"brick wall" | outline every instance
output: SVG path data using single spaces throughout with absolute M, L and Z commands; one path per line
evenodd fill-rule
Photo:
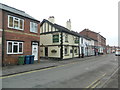
M 4 42 L 5 44 L 4 55 L 5 53 L 4 57 L 4 61 L 3 63 L 7 65 L 9 64 L 13 65 L 11 64 L 17 64 L 18 56 L 23 55 L 31 55 L 32 53 L 32 41 L 38 41 L 38 43 L 40 39 L 40 35 L 39 32 L 40 33 L 39 29 L 40 31 L 40 26 L 39 22 L 35 21 L 37 24 L 38 22 L 38 33 L 32 33 L 30 31 L 30 21 L 34 21 L 33 20 L 19 16 L 11 13 L 5 12 L 4 13 L 4 24 L 5 34 L 5 38 Z M 17 41 L 21 41 L 25 42 L 23 44 L 23 54 L 7 54 L 7 41 L 9 40 Z M 12 29 L 8 28 L 8 15 L 16 16 L 21 18 L 24 19 L 24 31 L 16 30 L 17 29 Z M 38 57 L 40 56 L 38 53 Z M 39 52 L 39 47 L 38 50 Z
M 98 33 L 91 31 L 87 29 L 86 29 L 82 31 L 81 30 L 80 34 L 88 37 L 98 41 Z M 101 44 L 99 45 L 106 46 L 106 39 L 102 36 L 100 34 L 100 37 L 101 43 L 98 44 Z

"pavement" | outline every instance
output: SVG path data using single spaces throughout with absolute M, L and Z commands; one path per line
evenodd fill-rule
M 31 71 L 36 70 L 47 68 L 54 67 L 56 66 L 65 64 L 74 62 L 79 61 L 89 60 L 97 57 L 102 57 L 100 56 L 89 56 L 91 57 L 77 58 L 65 60 L 61 60 L 57 61 L 59 60 L 49 59 L 45 59 L 41 58 L 40 61 L 40 63 L 34 62 L 36 63 L 32 64 L 18 65 L 8 66 L 2 67 L 2 76 L 6 76 L 20 73 L 27 72 Z

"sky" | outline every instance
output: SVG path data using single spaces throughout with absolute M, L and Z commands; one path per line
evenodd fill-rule
M 5 4 L 18 9 L 24 11 L 28 14 L 42 22 L 43 19 L 48 19 L 49 16 L 54 16 L 55 18 L 55 23 L 64 26 L 66 26 L 66 21 L 70 19 L 71 19 L 71 26 L 73 31 L 75 31 L 79 32 L 86 28 L 93 31 L 97 32 L 101 32 L 99 33 L 106 38 L 106 42 L 107 46 L 108 44 L 112 46 L 118 46 L 118 4 L 119 0 L 0 0 L 1 3 Z

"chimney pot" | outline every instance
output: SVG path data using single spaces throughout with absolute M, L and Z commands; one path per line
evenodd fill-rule
M 49 21 L 54 24 L 55 20 L 54 16 L 49 16 L 48 21 Z
M 70 30 L 71 30 L 71 20 L 69 19 L 66 23 L 66 28 Z

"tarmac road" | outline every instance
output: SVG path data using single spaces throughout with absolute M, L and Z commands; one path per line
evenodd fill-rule
M 99 57 L 94 57 L 93 59 L 82 61 L 74 62 L 67 64 L 49 68 L 36 71 L 31 71 L 25 74 L 21 74 L 12 76 L 11 77 L 3 78 L 2 80 L 2 84 L 3 88 L 95 88 L 99 86 L 103 83 L 105 79 L 103 78 L 107 78 L 117 69 L 118 65 L 118 59 L 114 54 L 110 54 L 108 55 L 103 55 Z M 117 85 L 116 88 L 118 88 Z

